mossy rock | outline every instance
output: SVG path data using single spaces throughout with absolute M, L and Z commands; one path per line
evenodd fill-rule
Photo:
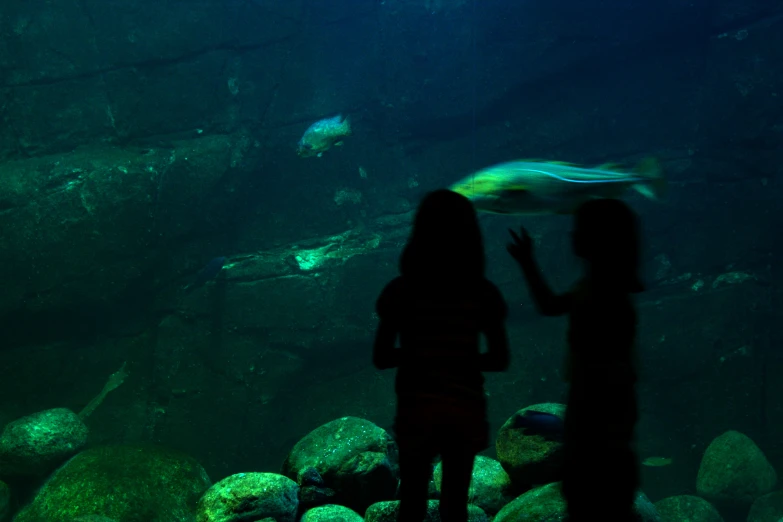
M 298 496 L 299 488 L 297 483 L 287 477 L 274 473 L 251 472 L 232 475 L 221 480 L 208 489 L 197 503 L 197 522 L 238 522 L 271 518 L 279 522 L 292 522 L 296 521 L 299 504 Z
M 747 522 L 756 522 L 779 521 L 783 519 L 783 490 L 761 496 L 753 504 L 748 515 Z
M 712 441 L 705 451 L 697 477 L 697 493 L 719 507 L 728 506 L 728 507 L 749 506 L 759 497 L 772 491 L 777 481 L 777 474 L 762 451 L 749 437 L 739 432 L 731 430 L 724 433 Z
M 80 451 L 87 443 L 88 429 L 77 414 L 65 408 L 56 408 L 35 413 L 16 420 L 6 425 L 0 437 L 0 476 L 9 477 L 44 477 L 67 459 Z
M 521 495 L 503 508 L 494 518 L 492 522 L 514 522 L 518 521 L 533 522 L 552 522 L 565 520 L 567 516 L 567 505 L 561 490 L 561 483 L 557 482 L 545 485 L 531 490 Z M 644 494 L 639 492 L 635 498 L 634 511 L 639 522 L 661 522 L 661 518 L 654 506 Z M 612 502 L 611 491 L 607 489 L 606 502 Z M 602 521 L 601 513 L 596 513 L 596 521 Z
M 663 499 L 655 503 L 655 506 L 661 516 L 663 522 L 679 522 L 683 521 L 696 522 L 723 522 L 723 518 L 714 506 L 702 498 L 690 495 L 680 495 Z
M 491 458 L 479 455 L 475 459 L 469 493 L 468 502 L 479 507 L 489 515 L 493 515 L 514 498 L 511 493 L 511 480 L 498 461 Z M 434 472 L 434 483 L 438 497 L 440 495 L 442 472 L 441 462 L 436 465 Z
M 330 504 L 311 509 L 305 512 L 300 521 L 301 522 L 364 522 L 363 517 L 354 511 L 346 507 L 338 505 Z
M 396 500 L 394 501 L 384 501 L 373 504 L 367 510 L 365 514 L 365 522 L 397 522 L 400 502 Z M 441 522 L 439 510 L 440 500 L 428 500 L 427 512 L 423 522 Z M 488 522 L 489 519 L 482 509 L 474 505 L 468 505 L 468 522 Z
M 283 463 L 282 474 L 294 480 L 303 487 L 302 496 L 312 481 L 310 476 L 318 476 L 315 480 L 321 489 L 330 490 L 335 494 L 324 496 L 324 503 L 344 505 L 362 514 L 368 506 L 376 502 L 395 498 L 398 480 L 397 446 L 385 430 L 364 419 L 353 417 L 344 417 L 327 423 L 313 430 L 296 443 Z
M 121 522 L 180 522 L 195 521 L 194 508 L 200 496 L 210 485 L 210 480 L 201 465 L 189 456 L 156 446 L 129 446 L 119 445 L 93 448 L 75 456 L 53 473 L 36 495 L 33 501 L 16 516 L 15 522 L 62 522 L 93 515 L 106 517 Z
M 496 441 L 496 450 L 498 458 L 503 468 L 508 474 L 515 487 L 522 489 L 526 486 L 551 483 L 562 478 L 563 448 L 562 442 L 548 439 L 540 435 L 530 435 L 525 428 L 514 426 L 514 420 L 517 415 L 522 415 L 529 410 L 547 413 L 563 418 L 565 414 L 565 405 L 554 403 L 543 403 L 529 406 L 520 410 L 506 421 L 499 431 Z

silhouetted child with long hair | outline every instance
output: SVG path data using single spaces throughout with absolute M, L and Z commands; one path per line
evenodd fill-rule
M 385 287 L 376 303 L 379 322 L 372 360 L 378 369 L 398 368 L 395 387 L 398 401 L 394 427 L 399 448 L 400 484 L 399 522 L 421 522 L 426 517 L 428 486 L 435 458 L 440 454 L 442 465 L 440 512 L 442 522 L 463 522 L 467 520 L 468 493 L 475 455 L 489 446 L 489 439 L 483 371 L 504 371 L 510 362 L 505 328 L 506 304 L 499 290 L 484 277 L 485 263 L 483 241 L 475 211 L 469 199 L 449 190 L 438 190 L 428 194 L 419 206 L 411 235 L 400 259 L 400 275 Z M 486 336 L 487 352 L 480 353 L 480 334 Z M 399 336 L 399 348 L 394 347 Z
M 564 472 L 562 486 L 567 503 L 570 522 L 602 520 L 620 522 L 635 520 L 633 507 L 639 482 L 638 462 L 633 446 L 634 431 L 638 413 L 635 387 L 637 376 L 635 343 L 637 316 L 631 294 L 644 290 L 637 273 L 639 268 L 639 228 L 637 216 L 625 203 L 613 198 L 586 201 L 575 213 L 572 247 L 575 254 L 585 261 L 584 276 L 564 295 L 555 295 L 547 285 L 534 259 L 532 240 L 523 227 L 519 236 L 510 230 L 514 242 L 508 245 L 508 251 L 520 264 L 539 312 L 546 316 L 569 315 L 568 346 L 563 378 L 570 383 L 564 425 Z

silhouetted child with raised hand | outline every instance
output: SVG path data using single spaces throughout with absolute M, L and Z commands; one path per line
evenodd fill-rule
M 379 322 L 372 360 L 378 369 L 398 368 L 395 387 L 398 401 L 394 427 L 399 448 L 401 484 L 399 522 L 421 522 L 426 516 L 428 487 L 435 457 L 440 455 L 442 464 L 440 512 L 442 522 L 463 522 L 467 520 L 468 493 L 475 455 L 489 446 L 489 437 L 483 371 L 504 371 L 510 362 L 505 327 L 507 308 L 501 292 L 484 277 L 485 262 L 483 240 L 474 208 L 468 199 L 450 190 L 438 190 L 428 194 L 419 206 L 411 235 L 400 259 L 400 275 L 385 287 L 376 303 Z M 480 353 L 480 334 L 486 337 L 488 351 Z M 399 348 L 394 347 L 399 336 Z
M 634 431 L 638 413 L 635 387 L 637 376 L 635 343 L 637 316 L 631 294 L 643 291 L 643 286 L 638 278 L 639 256 L 639 229 L 637 216 L 625 203 L 614 199 L 600 199 L 587 201 L 576 211 L 572 241 L 573 252 L 585 262 L 584 275 L 569 292 L 558 296 L 549 289 L 533 257 L 533 242 L 525 229 L 518 235 L 510 231 L 514 241 L 508 245 L 508 251 L 520 264 L 539 312 L 546 316 L 569 315 L 568 344 L 564 377 L 570 384 L 565 417 L 563 493 L 567 501 L 570 522 L 602 520 L 620 522 L 635 520 L 633 507 L 639 482 L 638 462 L 633 446 Z

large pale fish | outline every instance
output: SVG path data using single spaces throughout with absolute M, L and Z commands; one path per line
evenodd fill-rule
M 352 133 L 351 125 L 349 119 L 341 115 L 337 115 L 333 117 L 320 120 L 309 126 L 297 144 L 297 154 L 301 157 L 321 157 L 323 153 L 328 150 L 333 146 L 341 146 L 344 138 Z
M 569 214 L 574 212 L 581 203 L 594 198 L 616 198 L 622 196 L 631 187 L 650 199 L 659 199 L 663 194 L 666 184 L 658 161 L 653 158 L 646 158 L 633 169 L 624 169 L 615 164 L 605 164 L 590 169 L 567 163 L 535 160 L 523 160 L 504 163 L 483 169 L 461 180 L 450 187 L 454 191 L 468 197 L 479 211 L 503 214 Z

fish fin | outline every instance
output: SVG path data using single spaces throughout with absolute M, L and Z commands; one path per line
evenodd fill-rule
M 342 115 L 341 114 L 342 121 L 341 119 L 341 124 L 343 128 L 343 131 L 345 135 L 351 135 L 352 133 L 352 128 L 350 119 L 348 116 L 342 117 Z
M 532 159 L 521 159 L 516 161 L 527 163 L 536 163 L 553 165 L 557 165 L 573 167 L 578 167 L 578 165 L 570 162 L 560 161 L 547 160 L 547 159 L 534 158 Z
M 345 143 L 342 140 L 337 142 L 333 145 L 340 147 L 338 146 L 341 146 Z
M 634 189 L 649 199 L 658 200 L 662 199 L 665 195 L 667 187 L 667 182 L 664 176 L 662 169 L 658 160 L 653 157 L 643 159 L 635 168 L 634 172 L 638 177 L 643 179 L 643 181 L 634 185 Z
M 547 161 L 545 162 L 554 165 L 556 165 L 574 167 L 578 167 L 578 165 L 570 162 L 560 161 Z
M 616 172 L 624 172 L 623 166 L 621 164 L 608 162 L 608 163 L 603 164 L 596 167 L 598 170 L 604 170 Z

